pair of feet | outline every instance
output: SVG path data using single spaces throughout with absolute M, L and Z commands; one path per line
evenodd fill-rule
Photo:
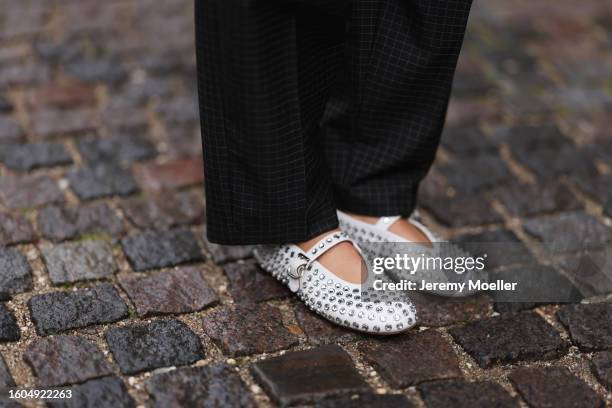
M 362 275 L 362 256 L 351 242 L 343 242 L 336 245 L 317 259 L 322 265 L 339 278 L 345 281 L 356 284 L 361 284 L 367 277 Z M 415 225 L 404 218 L 398 218 L 388 227 L 388 231 L 410 242 L 421 243 L 425 245 L 430 245 L 431 243 L 426 234 Z M 340 232 L 340 229 L 328 231 L 307 241 L 302 242 L 295 244 L 300 248 L 307 253 L 323 238 L 329 234 L 336 231 Z M 348 216 L 365 223 L 372 225 L 376 225 L 380 218 L 378 217 L 347 213 Z
M 433 242 L 441 242 L 427 228 L 415 220 L 407 220 L 398 216 L 378 218 L 337 212 L 341 229 L 327 233 L 302 243 L 258 246 L 254 251 L 254 255 L 261 267 L 283 283 L 313 311 L 330 321 L 342 326 L 371 334 L 392 334 L 405 331 L 417 323 L 417 311 L 415 306 L 402 288 L 389 290 L 371 285 L 361 285 L 367 277 L 362 275 L 363 260 L 360 249 L 366 244 L 393 244 L 389 246 L 379 245 L 368 247 L 369 256 L 382 257 L 393 256 L 394 253 L 415 256 L 415 252 L 411 245 L 396 247 L 394 243 L 415 243 L 427 248 L 416 249 L 416 257 L 430 249 L 432 254 L 437 254 L 440 248 L 434 248 Z M 386 269 L 379 282 L 414 282 L 419 280 L 436 283 L 447 283 L 459 276 L 463 281 L 477 277 L 476 272 L 462 272 L 455 277 L 451 272 L 450 278 L 443 270 L 421 266 L 417 271 L 393 268 Z M 473 291 L 464 291 L 453 286 L 449 291 L 446 285 L 433 285 L 431 289 L 422 290 L 438 295 L 455 297 L 472 295 Z M 466 258 L 469 254 L 459 247 L 445 242 L 445 252 L 454 257 Z
M 363 264 L 361 245 L 371 243 L 384 243 L 411 242 L 426 246 L 432 246 L 431 242 L 439 240 L 423 226 L 414 220 L 405 220 L 398 216 L 378 218 L 354 214 L 348 214 L 338 211 L 340 228 L 302 243 L 278 245 L 263 245 L 256 248 L 253 253 L 262 268 L 283 283 L 313 311 L 330 321 L 342 326 L 363 332 L 375 334 L 392 334 L 404 331 L 415 325 L 417 320 L 415 306 L 403 291 L 381 290 L 362 284 L 368 276 L 362 276 Z M 385 274 L 384 281 L 391 282 Z M 383 247 L 377 247 L 377 251 L 383 251 Z

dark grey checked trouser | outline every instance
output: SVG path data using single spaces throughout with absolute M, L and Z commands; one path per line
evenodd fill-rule
M 431 165 L 438 143 L 445 116 L 452 80 L 472 0 L 195 0 L 199 92 L 204 151 L 208 239 L 221 244 L 259 244 L 303 241 L 337 226 L 336 209 L 377 216 L 410 214 L 415 206 L 417 186 Z

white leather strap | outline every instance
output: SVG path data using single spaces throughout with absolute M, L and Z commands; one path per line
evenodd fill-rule
M 382 217 L 376 222 L 375 226 L 381 228 L 385 230 L 388 230 L 391 226 L 394 223 L 402 217 L 400 216 L 384 216 L 386 217 Z
M 324 237 L 313 246 L 307 253 L 310 260 L 307 265 L 307 268 L 321 256 L 329 250 L 338 244 L 342 242 L 348 241 L 352 242 L 347 233 L 338 231 L 329 234 Z

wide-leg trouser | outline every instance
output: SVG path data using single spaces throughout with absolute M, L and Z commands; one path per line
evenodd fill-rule
M 221 244 L 259 244 L 303 241 L 337 226 L 336 209 L 371 215 L 409 215 L 415 207 L 417 187 L 432 163 L 443 125 L 453 76 L 472 0 L 196 0 L 196 35 L 199 95 L 204 152 L 208 239 Z

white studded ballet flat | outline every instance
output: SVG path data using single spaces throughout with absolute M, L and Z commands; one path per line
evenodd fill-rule
M 431 243 L 445 243 L 441 245 L 434 245 L 431 249 L 415 245 L 381 245 L 379 244 L 397 243 L 395 244 L 410 243 L 412 242 L 388 230 L 401 216 L 395 216 L 382 217 L 374 224 L 370 224 L 357 219 L 341 211 L 337 211 L 340 227 L 345 232 L 372 257 L 393 257 L 400 252 L 406 253 L 410 256 L 420 256 L 423 252 L 433 256 L 439 255 L 444 257 L 463 258 L 471 256 L 467 251 L 436 236 L 424 225 L 413 217 L 407 220 L 421 231 Z M 425 289 L 424 292 L 442 296 L 455 297 L 469 296 L 478 293 L 466 284 L 461 290 L 441 289 L 438 283 L 450 283 L 474 281 L 478 280 L 487 281 L 486 273 L 476 270 L 468 271 L 460 275 L 434 270 L 420 270 L 412 274 L 408 270 L 390 269 L 385 272 L 396 282 L 405 281 L 415 282 L 420 286 L 423 280 L 436 284 L 433 289 Z
M 254 255 L 261 267 L 283 283 L 303 301 L 308 308 L 334 323 L 354 330 L 374 334 L 394 334 L 407 330 L 416 323 L 416 308 L 403 293 L 383 291 L 376 293 L 370 288 L 362 290 L 362 286 L 342 280 L 317 261 L 320 256 L 341 242 L 350 242 L 358 248 L 345 232 L 333 232 L 323 238 L 307 253 L 296 245 L 291 244 L 258 246 L 254 251 Z

